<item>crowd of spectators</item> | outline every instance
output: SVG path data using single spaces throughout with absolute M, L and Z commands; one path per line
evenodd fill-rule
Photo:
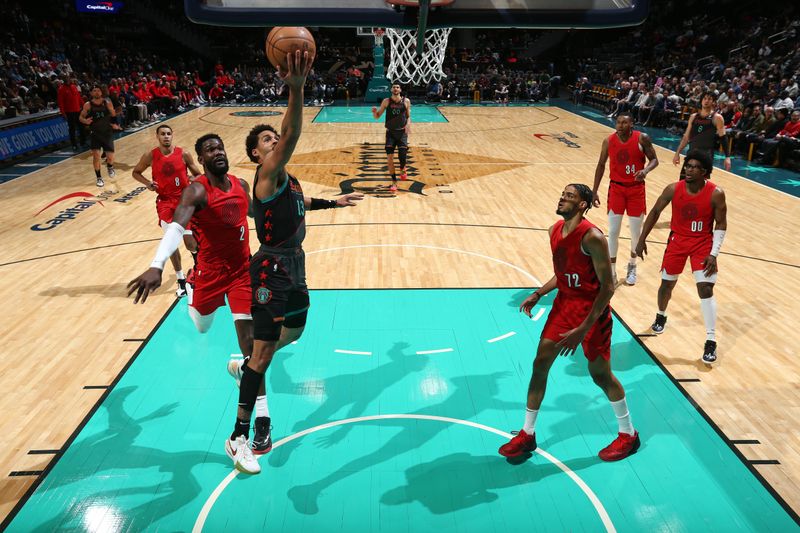
M 706 15 L 689 18 L 672 27 L 649 23 L 632 34 L 620 37 L 623 42 L 633 38 L 642 50 L 656 50 L 652 56 L 631 58 L 638 63 L 623 68 L 600 68 L 601 62 L 589 59 L 581 62 L 578 69 L 581 74 L 571 89 L 574 102 L 600 105 L 612 120 L 622 110 L 630 112 L 637 123 L 647 126 L 665 127 L 675 134 L 682 134 L 690 114 L 699 109 L 701 96 L 708 91 L 716 97 L 716 111 L 722 115 L 733 148 L 746 156 L 753 156 L 764 164 L 780 163 L 795 166 L 799 157 L 789 157 L 800 145 L 800 127 L 795 117 L 800 117 L 800 41 L 796 38 L 800 27 L 800 11 L 794 6 L 781 17 L 745 16 L 739 19 L 712 20 Z

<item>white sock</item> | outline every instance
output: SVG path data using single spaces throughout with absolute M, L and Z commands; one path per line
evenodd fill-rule
M 535 431 L 535 424 L 538 413 L 538 410 L 533 410 L 526 408 L 525 422 L 523 428 L 526 434 L 533 435 Z
M 658 310 L 657 313 L 659 315 L 667 317 L 666 311 Z
M 635 431 L 632 424 L 625 396 L 620 401 L 610 401 L 618 422 L 619 433 L 625 433 L 629 435 L 634 435 Z
M 628 217 L 631 234 L 631 253 L 635 254 L 635 250 L 639 240 L 644 219 L 644 215 L 637 217 Z M 635 257 L 631 259 L 631 264 L 635 264 Z
M 261 396 L 257 396 L 255 406 L 256 417 L 269 417 L 269 412 L 266 395 Z
M 706 340 L 715 341 L 716 310 L 717 308 L 715 297 L 711 296 L 710 298 L 700 299 L 701 309 L 706 328 L 707 336 Z
M 178 280 L 182 280 L 185 279 L 185 276 L 183 271 L 182 270 L 178 270 L 177 272 L 176 270 L 176 276 Z
M 623 215 L 618 215 L 610 211 L 608 215 L 609 223 L 608 239 L 609 253 L 609 257 L 617 257 L 618 241 L 623 218 Z

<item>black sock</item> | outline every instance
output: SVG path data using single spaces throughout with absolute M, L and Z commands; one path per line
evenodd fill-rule
M 98 168 L 96 171 L 95 169 L 96 178 L 101 178 L 101 172 Z
M 397 181 L 397 178 L 395 173 L 392 173 L 391 176 L 392 181 Z
M 196 251 L 192 252 L 190 252 L 193 258 L 194 264 L 194 268 L 196 268 L 197 264 L 197 258 L 198 252 Z
M 107 167 L 109 170 L 113 170 L 113 164 L 107 163 Z
M 235 440 L 238 436 L 243 435 L 247 438 L 249 438 L 249 431 L 250 421 L 237 418 L 234 431 L 231 435 L 230 440 Z

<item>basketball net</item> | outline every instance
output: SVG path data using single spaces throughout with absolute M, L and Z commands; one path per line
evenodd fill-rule
M 424 47 L 421 54 L 417 54 L 416 46 L 417 42 L 417 31 L 390 28 L 386 28 L 386 35 L 390 38 L 391 48 L 390 61 L 387 71 L 387 78 L 393 82 L 417 85 L 427 83 L 433 79 L 438 80 L 446 76 L 442 69 L 449 35 L 452 28 L 431 29 L 426 31 Z

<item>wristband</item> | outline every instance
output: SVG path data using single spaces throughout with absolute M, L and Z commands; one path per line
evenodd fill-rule
M 329 200 L 314 198 L 312 198 L 309 209 L 310 210 L 329 209 L 337 207 L 337 202 L 334 200 Z
M 721 247 L 725 237 L 726 231 L 724 230 L 714 230 L 713 233 L 712 249 L 710 255 L 717 257 L 720 252 Z

